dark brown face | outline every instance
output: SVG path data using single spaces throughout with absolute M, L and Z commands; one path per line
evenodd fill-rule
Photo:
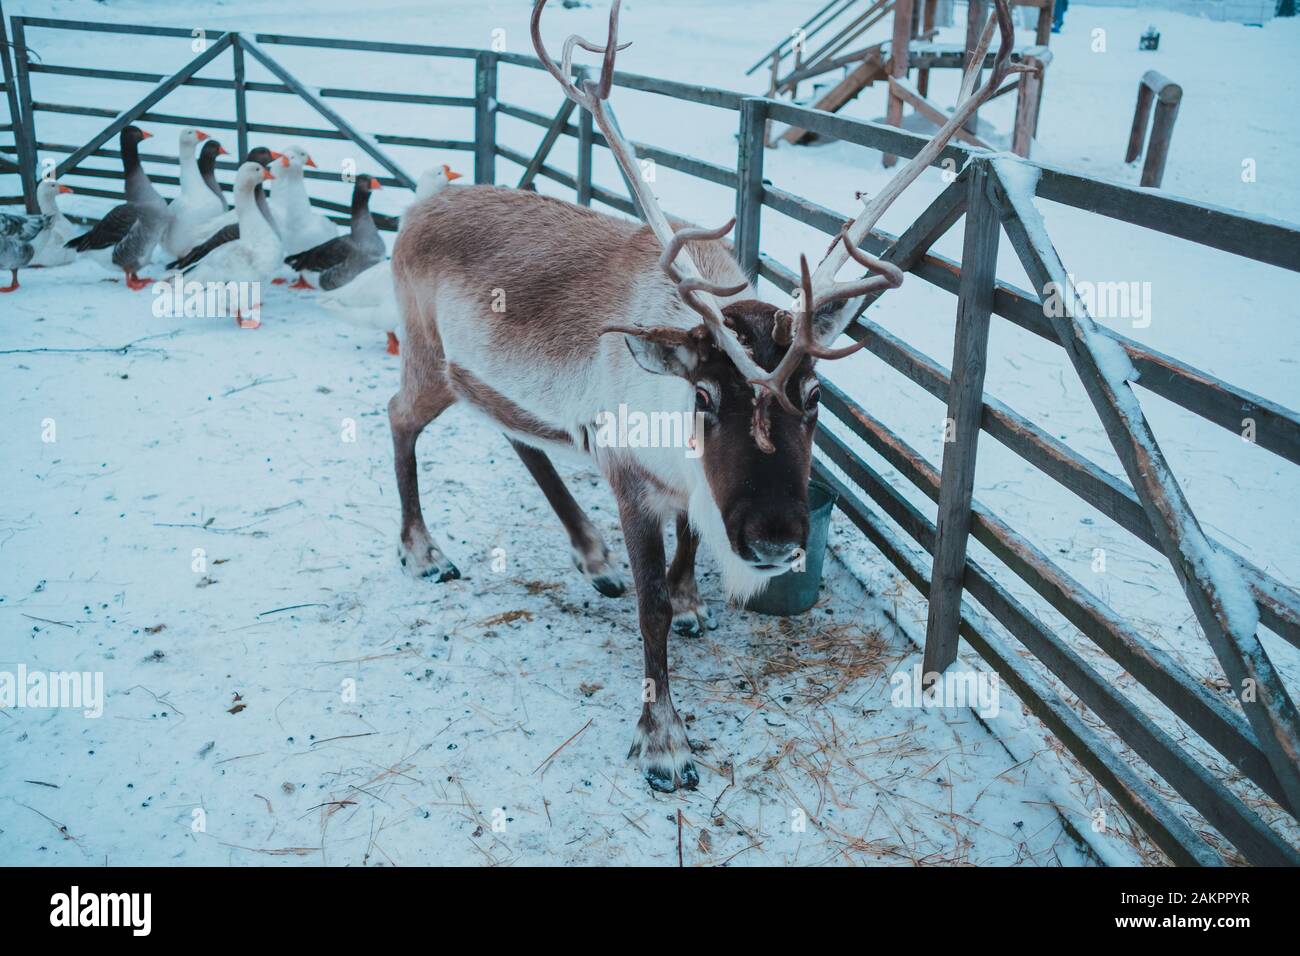
M 732 551 L 758 572 L 780 573 L 802 556 L 808 533 L 808 485 L 820 390 L 811 360 L 805 359 L 787 382 L 787 397 L 803 414 L 796 416 L 771 402 L 769 438 L 776 451 L 765 454 L 752 437 L 754 390 L 719 349 L 709 343 L 689 378 L 695 389 L 695 408 L 702 414 L 704 427 L 702 463 L 715 501 L 721 513 Z M 730 304 L 722 313 L 759 366 L 771 371 L 787 349 L 772 340 L 778 309 L 767 303 L 751 300 Z

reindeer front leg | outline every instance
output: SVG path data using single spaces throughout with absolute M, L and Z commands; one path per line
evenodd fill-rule
M 668 585 L 673 612 L 672 627 L 675 632 L 684 635 L 701 635 L 705 628 L 714 629 L 718 626 L 707 605 L 699 596 L 695 575 L 695 558 L 700 538 L 690 526 L 687 515 L 681 512 L 676 519 L 677 545 L 673 561 L 667 572 Z
M 671 700 L 667 660 L 667 643 L 673 612 L 667 579 L 661 519 L 646 506 L 645 482 L 635 476 L 624 473 L 611 476 L 637 593 L 639 620 L 645 660 L 645 678 L 642 691 L 643 709 L 628 758 L 638 758 L 639 766 L 651 788 L 663 792 L 671 792 L 682 786 L 694 790 L 699 781 L 685 727 Z

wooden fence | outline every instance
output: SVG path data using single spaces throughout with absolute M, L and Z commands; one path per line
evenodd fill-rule
M 1013 160 L 954 144 L 939 158 L 956 160 L 960 173 L 901 236 L 875 232 L 862 244 L 922 280 L 956 295 L 955 372 L 862 318 L 848 332 L 890 367 L 946 404 L 955 434 L 937 468 L 830 380 L 823 382 L 824 410 L 939 506 L 933 522 L 832 430 L 819 428 L 817 473 L 839 490 L 842 512 L 930 603 L 925 646 L 926 670 L 948 667 L 963 637 L 1175 863 L 1217 865 L 1224 859 L 1051 685 L 1056 678 L 1250 862 L 1297 865 L 1300 854 L 1217 775 L 1082 657 L 966 552 L 972 537 L 1293 818 L 1300 807 L 1300 719 L 1256 632 L 1260 625 L 1300 648 L 1300 595 L 1238 554 L 1206 538 L 1163 457 L 1129 381 L 1113 371 L 1126 355 L 1145 389 L 1235 433 L 1251 418 L 1259 448 L 1300 465 L 1300 414 L 1095 324 L 1077 302 L 1046 311 L 1041 300 L 1050 283 L 1070 288 L 1033 198 L 1015 184 L 1029 179 Z M 191 31 L 16 17 L 11 22 L 22 123 L 18 149 L 30 197 L 37 152 L 63 154 L 59 173 L 118 178 L 79 166 L 89 156 L 117 156 L 102 146 L 130 121 L 234 129 L 242 156 L 252 134 L 351 141 L 390 173 L 386 183 L 411 186 L 411 177 L 383 151 L 387 144 L 472 151 L 477 183 L 496 182 L 498 156 L 523 167 L 522 186 L 541 176 L 574 191 L 577 201 L 636 213 L 627 194 L 592 181 L 592 154 L 605 141 L 567 100 L 549 117 L 498 99 L 498 67 L 541 68 L 532 56 L 426 45 L 213 32 L 204 51 L 171 76 L 33 62 L 26 35 L 33 29 L 186 37 Z M 1167 558 L 1236 698 L 1230 702 L 1173 660 L 1032 543 L 972 497 L 976 450 L 985 433 Z M 898 156 L 914 156 L 926 140 L 907 131 L 730 91 L 619 72 L 614 85 L 715 108 L 734 122 L 739 142 L 734 168 L 638 142 L 639 157 L 735 191 L 737 258 L 746 269 L 790 293 L 797 276 L 762 250 L 763 210 L 773 210 L 833 236 L 846 218 L 764 179 L 764 130 L 769 120 Z M 1300 271 L 1300 228 L 1149 190 L 1102 181 L 1041 164 L 1026 164 L 1036 176 L 1036 196 L 1291 271 Z M 1102 421 L 1128 479 L 1110 473 L 983 390 L 989 329 L 996 316 L 1063 348 Z M 475 80 L 472 98 L 304 86 L 266 51 L 275 45 L 471 60 Z M 474 140 L 460 141 L 358 131 L 326 104 L 337 99 L 416 103 L 474 110 Z M 31 79 L 41 73 L 157 84 L 125 112 L 32 99 Z M 182 85 L 230 89 L 235 97 L 235 121 L 156 113 L 158 101 Z M 246 108 L 247 91 L 295 95 L 311 105 L 329 127 L 307 128 L 257 121 Z M 40 113 L 70 113 L 107 119 L 99 134 L 79 147 L 40 139 Z M 541 129 L 539 148 L 529 156 L 497 142 L 496 119 L 504 114 Z M 1032 281 L 1028 291 L 996 279 L 996 253 L 1004 234 Z M 964 245 L 960 263 L 929 251 L 930 244 L 964 217 Z M 547 162 L 561 135 L 577 139 L 577 168 L 567 172 Z M 233 57 L 232 79 L 199 78 L 196 71 L 226 52 Z M 259 62 L 280 82 L 255 84 L 244 76 L 247 56 Z M 80 192 L 117 199 L 119 191 L 77 188 Z M 315 199 L 320 207 L 342 213 L 339 205 Z

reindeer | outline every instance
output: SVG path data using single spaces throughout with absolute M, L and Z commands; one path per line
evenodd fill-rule
M 444 582 L 460 573 L 431 537 L 421 514 L 414 449 L 423 428 L 459 400 L 504 432 L 567 530 L 577 568 L 601 594 L 616 597 L 626 589 L 600 533 L 567 490 L 547 454 L 576 454 L 596 463 L 615 495 L 635 585 L 645 662 L 643 708 L 630 752 L 653 789 L 666 792 L 699 783 L 688 736 L 671 698 L 666 648 L 669 628 L 688 635 L 716 625 L 696 586 L 694 564 L 702 540 L 720 564 L 727 596 L 740 600 L 795 564 L 808 537 L 808 485 L 820 394 L 814 360 L 841 358 L 861 347 L 832 348 L 866 295 L 900 285 L 903 272 L 857 246 L 893 200 L 941 151 L 954 132 L 1011 71 L 1012 26 L 1006 0 L 998 0 L 967 72 L 958 109 L 930 143 L 844 228 L 814 275 L 801 256 L 801 291 L 789 310 L 761 300 L 723 239 L 735 222 L 707 230 L 668 220 L 640 173 L 633 150 L 605 106 L 613 80 L 620 3 L 614 0 L 604 47 L 572 35 L 557 66 L 542 42 L 539 23 L 547 0 L 536 0 L 530 26 L 536 54 L 569 98 L 591 112 L 630 184 L 646 224 L 635 223 L 531 192 L 485 185 L 446 190 L 408 209 L 393 252 L 393 277 L 405 325 L 401 386 L 388 405 L 402 518 L 398 556 L 408 573 Z M 677 411 L 702 421 L 699 455 L 662 447 L 604 447 L 593 440 L 595 421 L 622 403 L 634 409 Z M 573 82 L 573 48 L 604 55 L 598 81 Z M 996 21 L 1002 41 L 990 79 L 974 89 Z M 677 551 L 667 569 L 662 527 L 669 517 L 676 522 Z M 851 259 L 870 271 L 862 278 L 838 283 L 833 277 Z

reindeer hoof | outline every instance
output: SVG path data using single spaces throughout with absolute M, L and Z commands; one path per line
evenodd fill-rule
M 688 594 L 677 594 L 671 595 L 673 610 L 672 627 L 675 633 L 686 636 L 701 636 L 705 630 L 717 630 L 718 624 L 707 603 L 700 599 L 693 586 Z
M 683 767 L 676 769 L 676 778 L 672 769 L 658 768 L 652 768 L 645 771 L 645 778 L 650 787 L 657 792 L 668 793 L 675 792 L 679 787 L 691 790 L 698 788 L 699 778 L 693 763 L 688 761 Z
M 575 566 L 599 593 L 607 597 L 616 598 L 622 596 L 626 590 L 625 582 L 611 564 L 607 550 L 603 549 L 599 558 L 587 560 L 577 553 L 574 557 Z
M 683 723 L 675 712 L 650 704 L 637 727 L 636 737 L 628 755 L 632 759 L 637 759 L 640 770 L 652 789 L 659 792 L 670 793 L 680 788 L 696 789 L 699 783 L 699 776 L 691 756 L 692 750 Z M 655 711 L 659 711 L 652 719 L 649 715 Z
M 399 543 L 398 550 L 399 561 L 408 574 L 418 579 L 427 579 L 432 578 L 438 583 L 459 579 L 461 575 L 457 567 L 435 546 L 429 545 L 422 547 L 409 547 Z
M 701 603 L 673 615 L 672 626 L 674 632 L 686 636 L 701 636 L 705 630 L 716 630 L 718 626 L 717 621 L 706 604 Z
M 626 590 L 626 584 L 621 578 L 613 574 L 598 575 L 589 579 L 596 590 L 604 596 L 614 598 L 622 596 Z

